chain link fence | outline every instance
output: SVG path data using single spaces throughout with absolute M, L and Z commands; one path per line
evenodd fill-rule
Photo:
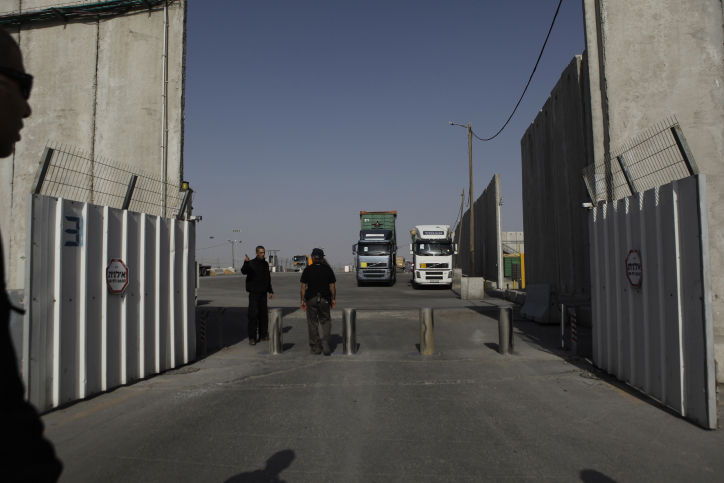
M 162 175 L 143 170 L 99 156 L 91 156 L 81 149 L 58 143 L 49 143 L 44 151 L 35 181 L 35 193 L 55 197 L 124 209 L 156 216 L 171 217 L 177 213 L 181 201 L 180 183 L 171 183 L 164 180 Z
M 599 161 L 584 168 L 583 177 L 591 199 L 595 204 L 624 198 L 700 173 L 687 144 L 684 133 L 674 116 L 659 123 L 622 146 Z

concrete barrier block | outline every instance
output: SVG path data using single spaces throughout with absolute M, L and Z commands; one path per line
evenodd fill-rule
M 462 269 L 458 268 L 454 269 L 453 270 L 453 278 L 452 287 L 451 287 L 453 291 L 459 294 L 461 294 L 461 285 L 462 273 Z
M 515 299 L 516 304 L 521 305 L 525 305 L 526 295 L 526 293 L 524 292 L 517 292 L 516 295 L 516 301 Z
M 531 285 L 526 288 L 525 304 L 519 313 L 521 317 L 541 323 L 555 323 L 556 321 L 551 322 L 551 310 L 552 306 L 555 302 L 552 295 L 553 289 L 553 285 Z
M 461 277 L 461 299 L 466 300 L 481 300 L 485 298 L 485 280 L 481 277 Z

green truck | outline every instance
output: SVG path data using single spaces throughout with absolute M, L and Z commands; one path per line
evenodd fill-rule
M 352 249 L 355 256 L 357 286 L 371 282 L 383 282 L 393 285 L 396 281 L 396 227 L 397 211 L 377 212 L 360 211 L 360 218 L 361 226 L 359 241 Z

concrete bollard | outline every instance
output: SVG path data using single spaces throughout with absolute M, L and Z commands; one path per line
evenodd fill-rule
M 225 308 L 220 308 L 219 311 L 219 320 L 218 341 L 218 349 L 220 350 L 224 348 L 223 341 L 223 316 L 225 312 Z
M 354 355 L 357 353 L 356 332 L 356 309 L 352 308 L 343 309 L 343 355 Z
M 512 307 L 499 307 L 499 353 L 505 355 L 512 354 L 514 349 L 514 344 L 512 320 Z
M 419 308 L 420 334 L 420 355 L 435 355 L 434 332 L 434 316 L 432 308 Z
M 282 328 L 283 322 L 282 308 L 274 308 L 268 310 L 269 328 L 269 353 L 272 355 L 276 355 L 283 354 Z

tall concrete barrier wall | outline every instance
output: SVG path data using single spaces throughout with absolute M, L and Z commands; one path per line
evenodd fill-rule
M 565 69 L 545 104 L 521 140 L 524 233 L 526 239 L 525 272 L 527 285 L 547 284 L 555 287 L 556 293 L 583 299 L 590 298 L 590 272 L 587 212 L 581 204 L 589 201 L 581 173 L 590 160 L 587 138 L 590 128 L 583 94 L 585 58 L 577 55 Z
M 687 137 L 689 146 L 701 173 L 707 176 L 709 237 L 715 352 L 718 363 L 717 381 L 724 382 L 724 211 L 720 208 L 724 195 L 724 36 L 722 4 L 720 0 L 689 0 L 678 2 L 659 0 L 583 0 L 586 46 L 590 61 L 586 67 L 590 82 L 586 93 L 589 97 L 594 158 L 598 160 L 649 127 L 674 114 Z
M 56 19 L 5 25 L 18 42 L 24 57 L 26 71 L 36 76 L 30 103 L 34 113 L 26 122 L 13 157 L 0 160 L 0 227 L 3 237 L 7 283 L 10 289 L 23 289 L 26 228 L 25 224 L 26 202 L 46 142 L 62 143 L 82 149 L 93 157 L 104 157 L 157 173 L 163 173 L 163 143 L 164 123 L 168 133 L 166 178 L 177 183 L 183 176 L 183 138 L 186 20 L 186 1 L 177 0 L 169 3 L 167 41 L 165 41 L 164 8 L 134 10 L 112 17 L 75 19 L 69 16 L 66 22 Z M 63 3 L 49 0 L 4 0 L 0 9 L 0 20 Z M 164 63 L 167 63 L 167 104 L 164 110 Z
M 475 276 L 498 283 L 502 283 L 502 243 L 500 237 L 500 228 L 501 224 L 499 207 L 501 198 L 500 185 L 500 174 L 495 174 L 487 187 L 474 204 L 474 228 L 475 234 L 474 238 L 475 250 Z M 456 236 L 459 252 L 458 258 L 459 266 L 465 275 L 470 275 L 470 210 L 466 210 L 463 216 L 462 222 L 458 226 Z

